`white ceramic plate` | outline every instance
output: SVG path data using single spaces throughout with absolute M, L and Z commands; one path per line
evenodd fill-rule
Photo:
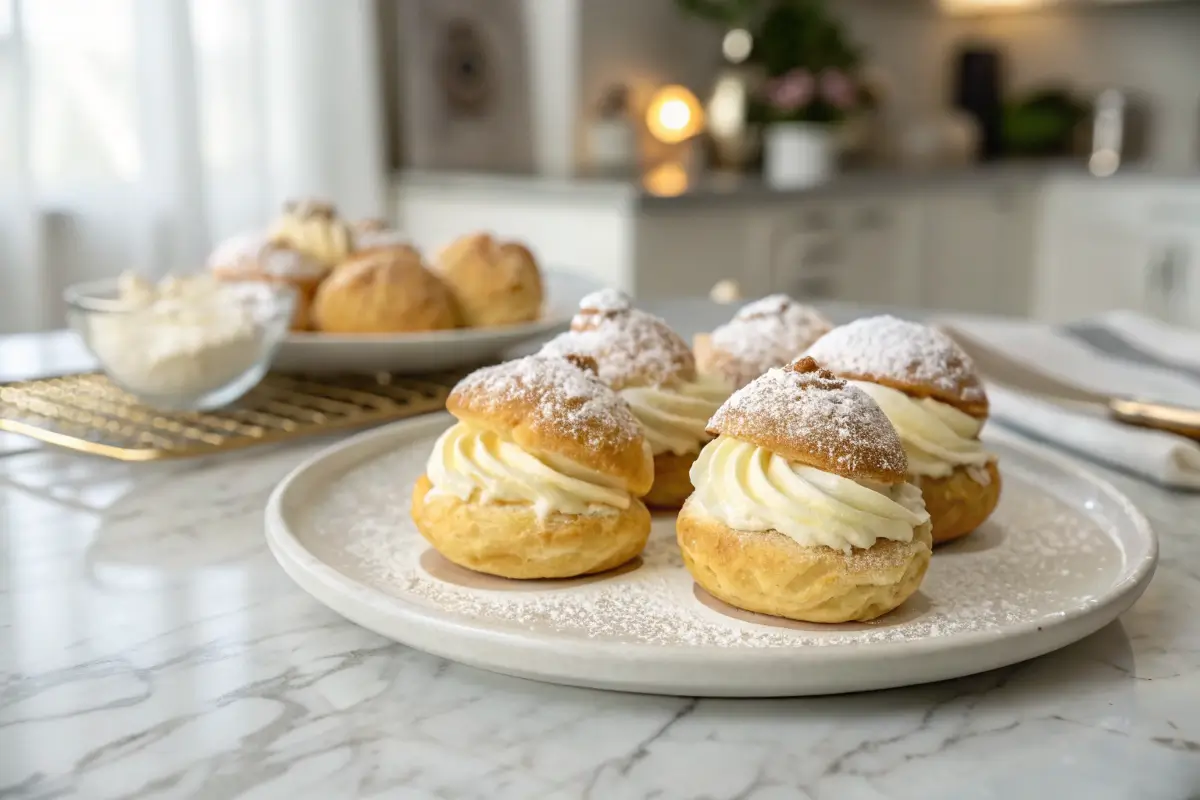
M 272 362 L 276 369 L 309 373 L 346 372 L 413 374 L 470 367 L 497 360 L 509 349 L 533 339 L 546 337 L 565 329 L 572 315 L 564 313 L 552 313 L 534 323 L 497 327 L 401 334 L 373 334 L 347 335 L 316 333 L 292 333 L 281 344 Z
M 1029 659 L 1077 641 L 1112 621 L 1139 597 L 1153 575 L 1158 545 L 1144 517 L 1117 491 L 1072 462 L 997 430 L 985 438 L 999 457 L 1006 486 L 995 517 L 971 535 L 938 550 L 920 592 L 898 610 L 873 623 L 824 626 L 794 623 L 735 610 L 699 592 L 682 566 L 674 541 L 673 516 L 657 517 L 648 548 L 635 568 L 573 581 L 517 582 L 477 575 L 449 564 L 432 552 L 408 519 L 409 493 L 435 438 L 451 421 L 443 414 L 385 427 L 344 442 L 303 464 L 276 489 L 267 508 L 267 537 L 277 560 L 301 587 L 338 613 L 387 637 L 443 657 L 506 674 L 571 685 L 690 696 L 786 696 L 869 690 L 955 678 Z

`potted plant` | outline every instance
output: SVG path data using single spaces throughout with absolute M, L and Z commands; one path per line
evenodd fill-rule
M 829 14 L 821 0 L 780 0 L 767 9 L 759 23 L 752 58 L 763 67 L 767 79 L 755 110 L 766 126 L 764 136 L 764 173 L 768 182 L 779 187 L 798 188 L 822 182 L 835 171 L 837 155 L 836 126 L 853 113 L 868 105 L 871 99 L 859 75 L 862 55 L 848 40 L 839 22 Z

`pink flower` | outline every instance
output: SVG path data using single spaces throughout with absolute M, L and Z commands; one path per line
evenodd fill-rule
M 813 99 L 817 83 L 811 73 L 803 69 L 793 69 L 785 74 L 768 82 L 765 88 L 766 98 L 772 106 L 785 113 L 792 113 L 806 105 Z
M 853 80 L 841 71 L 829 69 L 822 72 L 819 81 L 819 89 L 821 97 L 835 107 L 843 111 L 851 108 L 856 104 L 857 96 L 857 87 Z

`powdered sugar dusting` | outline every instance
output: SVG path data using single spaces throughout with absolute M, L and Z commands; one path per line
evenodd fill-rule
M 564 360 L 539 356 L 530 356 L 475 371 L 458 383 L 447 402 L 460 404 L 479 414 L 498 413 L 514 404 L 530 409 L 526 422 L 534 433 L 560 434 L 564 432 L 595 447 L 628 446 L 642 438 L 641 428 L 629 408 L 615 393 L 593 376 Z
M 328 267 L 318 260 L 297 250 L 272 242 L 266 233 L 245 233 L 228 239 L 218 245 L 209 256 L 208 265 L 210 269 L 234 276 L 246 276 L 263 275 L 286 278 L 307 279 L 319 278 L 328 272 Z
M 296 535 L 314 555 L 355 580 L 409 603 L 451 615 L 465 625 L 482 629 L 520 631 L 613 642 L 710 648 L 781 648 L 901 642 L 985 632 L 1023 623 L 1049 621 L 1092 601 L 1094 594 L 1110 588 L 1122 565 L 1122 551 L 1098 522 L 1039 488 L 1037 474 L 1005 471 L 1005 494 L 993 519 L 978 532 L 937 551 L 920 592 L 900 609 L 872 623 L 824 626 L 788 623 L 757 615 L 720 613 L 698 600 L 674 542 L 674 517 L 657 517 L 641 568 L 600 581 L 519 584 L 509 591 L 486 590 L 444 582 L 428 574 L 418 562 L 428 546 L 407 517 L 408 495 L 434 440 L 431 436 L 357 467 L 328 485 L 295 520 Z M 1000 448 L 1004 463 L 1011 464 L 1019 458 Z
M 581 300 L 579 305 L 580 309 L 601 312 L 621 312 L 630 310 L 632 306 L 631 298 L 626 294 L 614 288 L 606 288 L 588 294 Z
M 737 386 L 742 386 L 773 367 L 779 367 L 793 360 L 815 341 L 832 328 L 832 323 L 814 308 L 801 304 L 784 294 L 776 294 L 753 302 L 740 309 L 731 322 L 717 328 L 711 335 L 712 346 L 722 354 L 721 372 Z
M 783 368 L 769 371 L 733 394 L 708 423 L 709 433 L 731 436 L 787 455 L 785 451 L 771 445 L 778 443 L 816 455 L 838 471 L 851 477 L 873 473 L 893 473 L 900 477 L 907 471 L 907 461 L 900 441 L 892 425 L 877 404 L 862 390 L 822 370 L 804 372 Z
M 570 330 L 553 339 L 543 347 L 541 354 L 560 358 L 567 355 L 583 355 L 596 359 L 600 378 L 615 390 L 631 387 L 672 385 L 695 378 L 695 360 L 687 343 L 661 318 L 643 311 L 631 308 L 629 298 L 616 290 L 607 289 L 586 296 L 580 304 L 580 312 L 574 317 Z
M 806 354 L 812 357 L 822 366 L 836 373 L 866 379 L 879 378 L 928 386 L 968 403 L 982 402 L 986 397 L 972 361 L 948 335 L 928 326 L 886 315 L 861 319 L 834 329 L 811 346 Z

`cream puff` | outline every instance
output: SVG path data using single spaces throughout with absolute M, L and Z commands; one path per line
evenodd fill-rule
M 381 219 L 372 218 L 358 221 L 352 226 L 353 242 L 353 257 L 358 257 L 368 253 L 373 253 L 386 250 L 401 250 L 409 255 L 421 259 L 420 252 L 412 243 L 411 239 L 402 232 L 390 226 Z
M 595 362 L 531 356 L 473 372 L 452 389 L 446 407 L 458 420 L 435 444 L 425 472 L 414 487 L 410 514 L 423 536 L 447 559 L 469 569 L 509 578 L 564 578 L 610 570 L 640 555 L 652 527 L 649 512 L 639 499 L 652 485 L 653 460 L 638 423 L 619 398 L 590 372 Z
M 890 419 L 905 447 L 911 479 L 921 487 L 932 521 L 934 543 L 949 541 L 971 532 L 989 517 L 998 503 L 1002 484 L 994 456 L 985 449 L 978 438 L 988 415 L 988 398 L 971 360 L 948 335 L 931 327 L 887 316 L 865 318 L 835 329 L 816 342 L 807 352 L 821 366 L 850 381 L 872 397 Z
M 393 333 L 443 330 L 457 327 L 458 316 L 450 291 L 421 261 L 419 256 L 402 249 L 386 249 L 365 254 L 343 263 L 321 284 L 313 300 L 312 317 L 317 329 L 331 333 Z
M 291 327 L 294 331 L 311 329 L 311 306 L 318 288 L 329 271 L 328 265 L 303 252 L 272 241 L 265 234 L 247 233 L 232 237 L 219 244 L 210 255 L 207 266 L 214 277 L 221 281 L 240 282 L 262 282 L 293 287 L 296 293 L 296 304 Z
M 541 353 L 553 356 L 576 354 L 594 358 L 600 378 L 628 404 L 641 425 L 654 454 L 655 482 L 644 500 L 648 505 L 664 508 L 679 508 L 692 491 L 689 474 L 693 461 L 711 437 L 706 431 L 707 421 L 732 391 L 722 378 L 697 376 L 694 358 L 686 342 L 660 318 L 632 307 L 630 298 L 617 290 L 607 289 L 584 297 L 568 331 L 546 344 Z
M 486 232 L 460 237 L 441 251 L 433 262 L 434 269 L 452 290 L 467 327 L 499 326 L 533 321 L 540 318 L 544 297 L 542 276 L 535 258 L 528 248 L 516 242 L 501 242 Z
M 736 388 L 740 388 L 768 370 L 789 363 L 821 336 L 832 328 L 832 323 L 814 308 L 800 303 L 783 294 L 775 294 L 743 306 L 730 322 L 717 328 L 710 334 L 697 336 L 694 341 L 697 366 L 701 373 L 721 376 Z
M 334 206 L 326 202 L 314 200 L 292 201 L 286 205 L 284 212 L 271 228 L 269 236 L 276 243 L 305 253 L 331 268 L 346 260 L 353 249 L 353 235 L 348 224 L 339 217 Z
M 717 437 L 704 448 L 691 470 L 695 492 L 684 505 L 677 522 L 677 537 L 685 564 L 697 583 L 711 594 L 737 608 L 803 621 L 829 623 L 871 620 L 896 608 L 917 590 L 929 565 L 932 543 L 929 519 L 918 488 L 907 481 L 907 461 L 900 441 L 885 415 L 866 393 L 829 373 L 806 357 L 784 368 L 772 369 L 732 395 L 711 420 L 708 431 Z

